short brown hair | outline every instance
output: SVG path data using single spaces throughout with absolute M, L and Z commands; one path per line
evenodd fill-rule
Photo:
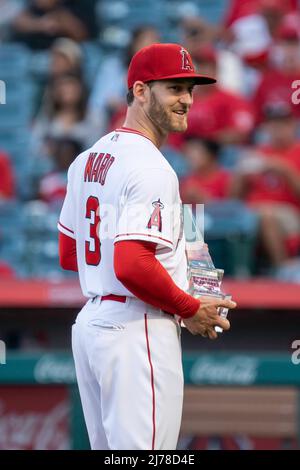
M 131 88 L 128 92 L 126 98 L 128 107 L 129 106 L 131 106 L 134 100 L 134 98 L 133 89 Z

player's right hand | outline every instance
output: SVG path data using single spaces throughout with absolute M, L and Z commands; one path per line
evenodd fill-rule
M 183 319 L 183 321 L 187 329 L 194 335 L 201 335 L 207 338 L 207 336 L 211 339 L 216 339 L 218 336 L 214 328 L 215 326 L 219 326 L 224 330 L 229 330 L 230 324 L 228 320 L 221 317 L 218 313 L 218 307 L 224 307 L 230 309 L 236 308 L 236 304 L 233 300 L 223 299 L 212 297 L 204 296 L 200 298 L 201 303 L 199 308 L 195 315 L 189 318 Z

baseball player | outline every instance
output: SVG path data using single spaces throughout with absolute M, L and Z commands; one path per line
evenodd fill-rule
M 61 267 L 78 271 L 83 294 L 89 299 L 78 315 L 72 331 L 72 345 L 77 377 L 86 424 L 92 449 L 126 449 L 171 450 L 176 448 L 181 421 L 183 394 L 183 379 L 180 340 L 180 322 L 182 321 L 191 333 L 216 338 L 215 325 L 228 330 L 229 322 L 217 315 L 218 306 L 234 308 L 236 304 L 231 301 L 206 297 L 198 300 L 187 294 L 187 266 L 177 177 L 159 149 L 171 131 L 183 132 L 187 127 L 187 115 L 192 102 L 193 86 L 214 83 L 214 79 L 196 73 L 190 56 L 184 48 L 177 44 L 154 44 L 138 51 L 130 62 L 128 73 L 128 109 L 124 126 L 104 136 L 89 149 L 79 155 L 69 168 L 67 193 L 58 223 Z

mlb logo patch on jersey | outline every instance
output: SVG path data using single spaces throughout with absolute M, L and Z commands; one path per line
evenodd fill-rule
M 111 139 L 111 141 L 116 142 L 118 141 L 120 134 L 117 133 L 113 135 Z

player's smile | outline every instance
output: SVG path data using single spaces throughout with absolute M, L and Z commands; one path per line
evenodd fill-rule
M 173 111 L 174 113 L 180 116 L 186 115 L 187 113 L 187 112 L 183 110 L 182 111 L 178 110 L 180 111 Z
M 171 114 L 176 116 L 176 118 L 175 116 L 176 121 L 174 121 L 174 118 L 171 118 L 173 122 L 173 130 L 176 131 L 180 131 L 184 130 L 187 126 L 187 117 L 189 109 L 189 106 L 185 106 L 184 108 L 182 107 L 177 109 L 173 109 Z
M 176 116 L 175 118 L 178 124 L 176 125 L 181 127 L 180 128 L 179 130 L 181 130 L 182 126 L 186 126 L 187 124 L 187 111 L 180 110 L 182 111 L 173 111 L 171 114 Z M 177 128 L 173 130 L 177 130 Z

